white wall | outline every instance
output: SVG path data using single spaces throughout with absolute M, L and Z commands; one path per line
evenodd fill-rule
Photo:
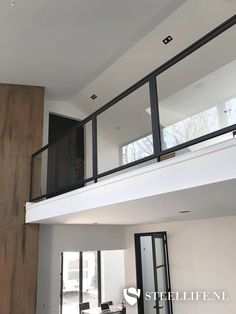
M 37 314 L 58 314 L 59 308 L 60 278 L 60 252 L 65 251 L 110 250 L 125 250 L 125 287 L 136 286 L 136 276 L 134 242 L 134 233 L 167 231 L 168 236 L 171 282 L 173 291 L 216 291 L 227 291 L 231 301 L 221 302 L 174 302 L 174 314 L 220 314 L 224 313 L 235 314 L 236 300 L 235 280 L 236 276 L 236 252 L 234 248 L 234 240 L 236 236 L 236 216 L 229 217 L 180 222 L 173 222 L 164 224 L 140 225 L 127 227 L 117 226 L 73 226 L 59 225 L 55 226 L 41 225 L 40 232 L 39 261 L 38 286 Z M 117 275 L 116 280 L 116 292 L 112 290 L 112 285 L 102 290 L 111 291 L 105 293 L 105 298 L 120 303 L 120 297 L 118 285 L 119 280 Z M 116 265 L 108 260 L 107 277 L 111 277 L 113 273 L 119 272 Z M 136 306 L 127 308 L 127 314 L 137 314 Z
M 125 248 L 125 237 L 124 228 L 120 226 L 105 226 L 85 225 L 81 226 L 51 225 L 40 225 L 39 252 L 38 288 L 37 303 L 37 314 L 59 314 L 60 292 L 60 253 L 64 251 L 80 251 L 113 250 L 121 250 Z
M 102 287 L 102 302 L 113 301 L 113 304 L 120 304 L 123 297 L 123 290 L 125 287 L 125 275 L 124 254 L 124 250 L 115 250 L 110 251 L 101 251 L 101 265 L 102 281 L 101 279 Z
M 103 130 L 102 131 L 100 127 L 98 134 L 98 172 L 101 173 L 115 168 L 119 166 L 120 166 L 120 149 L 119 145 L 112 136 L 111 136 Z
M 144 225 L 129 227 L 127 229 L 127 248 L 125 256 L 126 278 L 126 286 L 136 286 L 135 254 L 134 247 L 134 233 L 163 231 L 167 231 L 168 236 L 171 281 L 173 291 L 226 291 L 230 297 L 230 301 L 220 302 L 174 302 L 174 314 L 188 314 L 192 313 L 197 314 L 235 314 L 236 302 L 235 280 L 236 276 L 236 253 L 234 244 L 236 236 L 236 217 L 219 218 L 190 221 L 151 225 Z M 127 314 L 137 313 L 136 307 L 128 307 Z

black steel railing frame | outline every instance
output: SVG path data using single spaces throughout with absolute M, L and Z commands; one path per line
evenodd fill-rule
M 159 162 L 162 156 L 202 142 L 236 130 L 236 124 L 224 128 L 175 146 L 166 149 L 162 149 L 161 142 L 161 132 L 158 101 L 158 92 L 156 79 L 158 75 L 165 71 L 203 46 L 230 28 L 236 24 L 236 14 L 207 34 L 182 51 L 162 65 L 130 87 L 119 95 L 77 124 L 59 139 L 56 142 L 46 145 L 32 155 L 31 166 L 30 200 L 32 202 L 48 198 L 71 191 L 86 183 L 93 181 L 96 183 L 98 179 L 140 164 L 150 160 L 155 159 Z M 97 117 L 102 113 L 147 83 L 149 84 L 151 116 L 153 143 L 153 154 L 149 156 L 112 169 L 102 173 L 98 173 L 98 156 L 97 133 Z M 35 197 L 32 197 L 33 167 L 33 161 L 35 157 L 39 155 L 55 144 L 58 148 L 58 143 L 63 138 L 67 136 L 74 131 L 74 130 L 83 126 L 88 122 L 92 122 L 92 164 L 93 172 L 92 177 L 85 179 L 81 182 L 72 185 L 65 189 L 61 190 L 58 189 L 58 184 L 56 191 Z M 58 169 L 58 155 L 56 161 L 56 169 Z M 56 182 L 58 182 L 58 170 L 56 173 Z

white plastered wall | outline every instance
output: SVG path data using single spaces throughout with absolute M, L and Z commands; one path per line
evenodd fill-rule
M 125 278 L 124 255 L 124 250 L 115 250 L 109 251 L 101 251 L 101 271 L 102 279 L 101 277 L 102 291 L 102 302 L 106 302 L 111 301 L 115 304 L 120 304 L 123 297 L 123 290 L 125 287 Z
M 127 248 L 125 256 L 126 278 L 126 287 L 136 286 L 136 271 L 135 262 L 134 233 L 167 231 L 168 239 L 170 266 L 170 271 L 172 287 L 172 291 L 226 291 L 231 301 L 217 302 L 218 301 L 210 302 L 173 302 L 173 308 L 174 314 L 188 314 L 192 313 L 197 314 L 235 314 L 236 302 L 235 280 L 236 276 L 236 253 L 234 244 L 236 236 L 236 216 L 229 217 L 199 220 L 180 222 L 174 222 L 162 224 L 144 225 L 135 226 L 127 228 Z M 128 307 L 127 314 L 137 314 L 137 307 Z

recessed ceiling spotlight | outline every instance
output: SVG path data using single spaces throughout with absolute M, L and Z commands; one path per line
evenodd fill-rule
M 11 0 L 10 4 L 12 8 L 13 7 L 15 6 L 15 1 L 13 0 Z
M 90 98 L 93 100 L 95 100 L 97 97 L 96 93 L 95 95 L 94 93 Z
M 184 211 L 179 211 L 180 214 L 184 214 L 189 213 L 191 212 L 188 210 L 182 210 Z
M 173 40 L 172 36 L 168 35 L 170 36 L 167 36 L 164 40 L 163 38 L 163 43 L 166 45 Z

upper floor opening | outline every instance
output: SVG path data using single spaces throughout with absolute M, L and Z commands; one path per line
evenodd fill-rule
M 152 163 L 158 162 L 206 147 L 234 137 L 236 129 L 236 44 L 234 40 L 236 36 L 235 15 L 197 41 L 170 60 L 142 79 L 98 110 L 77 124 L 68 132 L 54 142 L 45 146 L 32 156 L 32 164 L 30 201 L 38 201 L 68 192 L 102 180 L 113 175 Z

